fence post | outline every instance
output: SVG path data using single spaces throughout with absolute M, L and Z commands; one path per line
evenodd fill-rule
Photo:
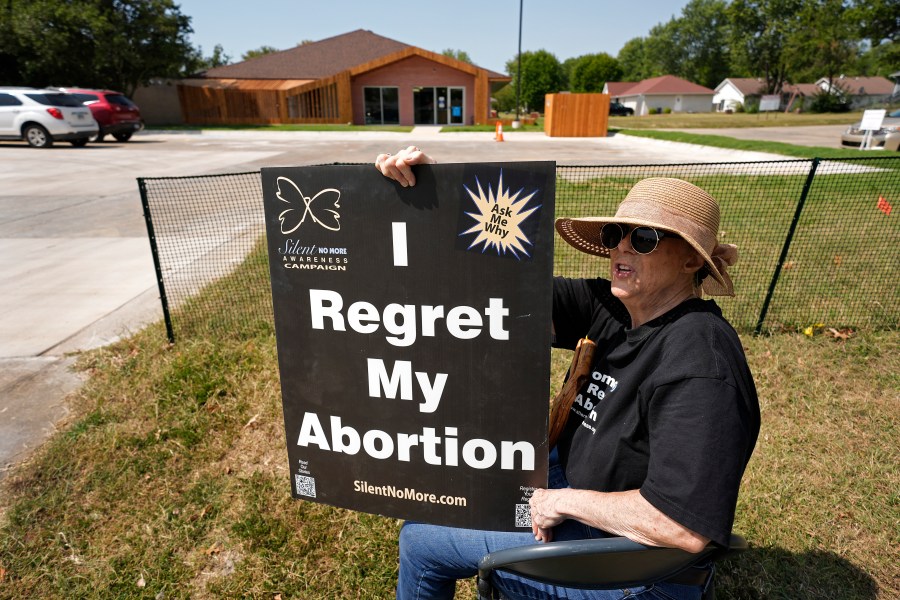
M 817 157 L 812 159 L 812 164 L 803 188 L 786 238 L 764 301 L 754 333 L 755 335 L 759 335 L 766 317 L 769 305 L 779 278 L 783 265 L 785 261 L 797 226 L 817 169 L 821 159 Z
M 146 187 L 144 178 L 137 178 L 143 209 L 157 280 L 168 339 L 171 344 L 175 342 L 169 307 L 164 282 L 156 239 L 153 226 Z

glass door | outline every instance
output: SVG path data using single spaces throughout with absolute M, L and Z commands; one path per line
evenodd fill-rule
M 417 87 L 413 89 L 414 121 L 415 124 L 435 124 L 435 99 L 434 88 L 430 87 Z
M 464 124 L 464 88 L 459 87 L 450 88 L 450 103 L 449 107 L 450 111 L 450 124 Z
M 435 90 L 437 101 L 436 119 L 435 123 L 441 125 L 448 124 L 448 87 L 437 87 Z
M 465 88 L 459 87 L 436 86 L 438 87 L 413 87 L 414 123 L 428 125 L 465 124 L 464 98 Z
M 381 88 L 375 87 L 365 87 L 364 93 L 365 124 L 382 124 Z

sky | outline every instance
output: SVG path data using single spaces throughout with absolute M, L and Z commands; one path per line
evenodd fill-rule
M 465 50 L 476 65 L 503 73 L 507 61 L 515 57 L 518 50 L 519 0 L 456 0 L 449 2 L 392 0 L 385 2 L 354 0 L 255 0 L 175 0 L 183 14 L 191 17 L 193 45 L 202 47 L 204 56 L 211 55 L 216 44 L 220 44 L 233 63 L 240 61 L 242 53 L 265 45 L 284 50 L 295 46 L 303 40 L 316 41 L 358 29 L 367 29 L 379 35 L 438 53 L 446 49 Z M 679 15 L 689 0 L 523 0 L 522 27 L 522 51 L 545 49 L 554 54 L 560 61 L 585 54 L 603 52 L 616 56 L 626 41 L 636 37 L 645 37 L 653 26 Z

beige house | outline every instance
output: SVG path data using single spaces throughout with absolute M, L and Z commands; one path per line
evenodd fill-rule
M 849 77 L 842 75 L 830 82 L 828 78 L 823 77 L 816 81 L 816 85 L 821 89 L 827 92 L 838 93 L 845 96 L 849 101 L 852 109 L 862 109 L 873 105 L 886 103 L 890 100 L 895 90 L 895 83 L 885 77 Z
M 647 115 L 652 110 L 661 112 L 668 108 L 673 112 L 698 113 L 712 111 L 715 91 L 705 87 L 671 75 L 648 79 L 635 83 L 625 84 L 621 82 L 607 82 L 602 93 L 609 93 L 612 98 L 633 109 L 636 115 Z

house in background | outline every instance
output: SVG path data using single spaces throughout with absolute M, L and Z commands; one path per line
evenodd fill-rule
M 671 75 L 667 75 L 632 83 L 623 88 L 623 82 L 607 82 L 604 86 L 603 93 L 609 93 L 627 107 L 634 109 L 636 115 L 650 114 L 650 110 L 662 111 L 668 108 L 673 112 L 683 112 L 694 113 L 711 111 L 715 91 L 705 87 Z M 612 94 L 609 90 L 616 90 L 617 94 Z
M 233 64 L 210 69 L 193 78 L 179 82 L 178 95 L 184 122 L 190 124 L 327 123 L 415 125 L 419 124 L 458 125 L 489 122 L 491 93 L 509 82 L 510 77 L 461 61 L 412 46 L 361 29 L 355 31 Z
M 766 94 L 764 80 L 757 78 L 726 78 L 716 87 L 713 101 L 717 112 L 738 111 L 742 107 L 747 110 L 748 104 L 758 106 L 762 96 Z M 809 83 L 792 84 L 784 83 L 782 87 L 781 96 L 780 110 L 790 110 L 803 107 L 804 102 L 823 90 L 817 84 Z
M 717 112 L 736 111 L 745 106 L 748 100 L 758 101 L 765 92 L 765 82 L 757 78 L 726 78 L 714 89 L 713 103 Z
M 797 110 L 803 110 L 807 102 L 823 91 L 816 83 L 799 83 L 797 84 L 784 84 L 782 91 L 782 101 L 781 108 L 786 111 Z
M 620 97 L 621 99 L 622 94 L 636 84 L 633 82 L 607 82 L 604 86 L 602 93 L 608 94 L 610 96 L 610 100 L 616 102 L 621 102 Z
M 895 91 L 895 83 L 885 77 L 847 77 L 843 75 L 829 82 L 829 78 L 823 77 L 815 82 L 818 87 L 827 92 L 843 94 L 849 101 L 852 109 L 858 109 L 888 102 L 891 98 Z

